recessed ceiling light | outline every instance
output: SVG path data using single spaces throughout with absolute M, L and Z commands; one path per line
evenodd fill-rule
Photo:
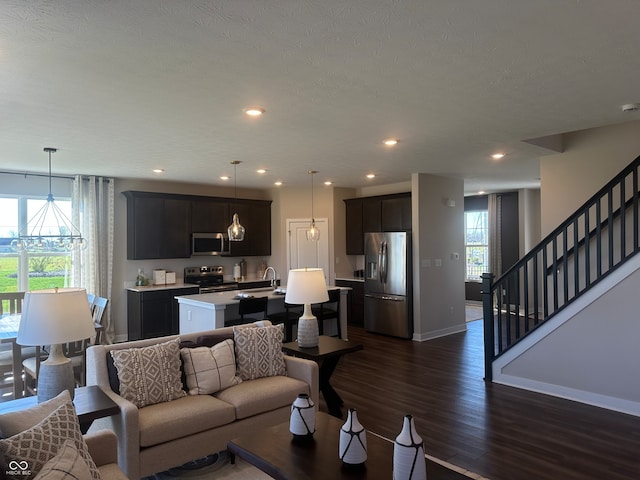
M 228 181 L 230 178 L 229 176 L 225 175 L 221 176 L 220 175 L 220 179 L 224 181 Z
M 266 173 L 268 171 L 265 169 L 259 169 L 258 168 L 257 173 L 262 174 Z
M 157 174 L 163 173 L 166 170 L 162 169 L 158 168 L 159 169 L 153 169 L 152 171 Z
M 498 160 L 504 157 L 506 155 L 503 153 L 496 153 L 492 155 L 491 155 L 493 159 Z
M 631 104 L 626 104 L 621 106 L 622 111 L 625 112 L 636 112 L 640 110 L 640 103 L 629 103 Z
M 265 109 L 258 107 L 250 107 L 245 109 L 244 108 L 244 113 L 249 116 L 256 117 L 260 116 L 265 113 Z
M 324 184 L 324 185 L 328 186 L 332 185 L 333 182 L 329 181 L 325 181 Z
M 398 140 L 396 139 L 391 138 L 389 139 L 385 139 L 383 143 L 387 146 L 395 146 L 398 142 Z
M 281 181 L 277 181 L 273 183 L 275 184 L 273 185 L 280 186 L 284 183 Z
M 486 192 L 482 190 L 477 193 L 480 195 L 482 195 L 486 193 Z
M 375 174 L 369 173 L 371 174 L 367 174 L 366 177 L 366 178 L 371 179 L 375 178 Z

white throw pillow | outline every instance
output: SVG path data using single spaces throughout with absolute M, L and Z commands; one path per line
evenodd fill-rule
M 183 366 L 189 395 L 211 394 L 237 384 L 242 381 L 236 374 L 236 365 L 233 339 L 228 339 L 211 347 L 182 348 L 180 352 L 183 360 Z

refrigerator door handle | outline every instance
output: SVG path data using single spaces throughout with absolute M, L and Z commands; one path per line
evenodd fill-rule
M 365 297 L 371 298 L 375 298 L 381 300 L 390 301 L 401 302 L 405 301 L 405 297 L 389 296 L 383 295 L 365 294 Z
M 387 261 L 388 261 L 387 256 L 387 242 L 383 241 L 381 245 L 381 257 L 380 262 L 381 280 L 382 284 L 387 282 L 387 266 L 388 268 Z
M 384 283 L 383 268 L 384 270 L 383 261 L 383 248 L 384 242 L 381 242 L 380 246 L 378 250 L 378 281 L 382 283 L 383 281 Z

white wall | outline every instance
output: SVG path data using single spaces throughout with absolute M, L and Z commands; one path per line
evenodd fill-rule
M 635 258 L 595 287 L 590 294 L 583 297 L 552 319 L 523 343 L 499 358 L 494 367 L 494 382 L 517 386 L 632 414 L 640 415 L 640 385 L 637 371 L 640 364 L 640 350 L 637 343 L 640 338 L 640 323 L 637 318 L 640 307 L 640 298 L 637 294 L 640 287 L 640 258 Z
M 564 153 L 541 157 L 540 162 L 541 186 L 541 214 L 542 236 L 545 236 L 555 228 L 640 154 L 640 120 L 622 124 L 591 129 L 563 135 Z
M 412 231 L 413 253 L 414 340 L 420 341 L 466 330 L 465 317 L 465 291 L 464 280 L 465 276 L 464 231 L 464 182 L 461 180 L 425 174 L 412 174 Z M 455 202 L 455 207 L 446 206 L 449 199 Z M 457 253 L 458 259 L 452 258 Z

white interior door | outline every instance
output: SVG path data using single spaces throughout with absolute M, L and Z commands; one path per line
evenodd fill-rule
M 318 241 L 310 241 L 305 237 L 310 224 L 310 219 L 286 219 L 288 236 L 287 243 L 287 271 L 294 268 L 313 267 L 319 267 L 323 269 L 327 282 L 329 278 L 329 250 L 328 241 L 329 237 L 328 222 L 326 218 L 319 219 L 315 218 L 316 225 L 320 230 L 320 237 Z

